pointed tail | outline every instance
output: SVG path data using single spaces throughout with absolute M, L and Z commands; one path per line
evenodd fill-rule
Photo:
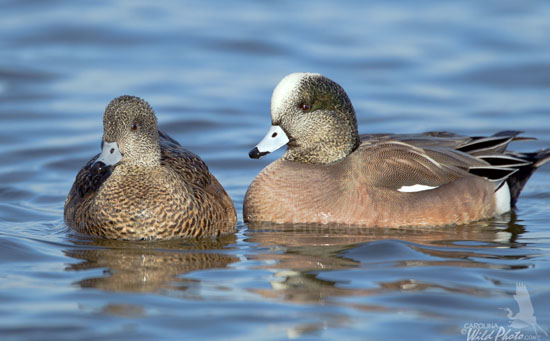
M 530 164 L 519 167 L 517 172 L 513 173 L 507 180 L 510 189 L 512 206 L 515 206 L 517 199 L 526 183 L 533 173 L 542 165 L 550 160 L 550 149 L 544 149 L 531 153 L 523 153 L 507 151 L 506 154 L 529 162 Z

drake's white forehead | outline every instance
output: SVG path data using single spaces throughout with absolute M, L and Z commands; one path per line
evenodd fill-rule
M 283 109 L 285 105 L 292 102 L 298 94 L 298 88 L 302 80 L 307 77 L 312 76 L 320 76 L 320 74 L 314 73 L 304 73 L 301 72 L 297 73 L 293 73 L 286 76 L 281 80 L 275 88 L 272 95 L 271 104 L 271 112 L 272 116 L 276 113 Z

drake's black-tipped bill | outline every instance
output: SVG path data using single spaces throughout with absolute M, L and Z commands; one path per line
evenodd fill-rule
M 258 148 L 256 147 L 254 147 L 249 153 L 249 157 L 254 159 L 258 159 L 266 155 L 270 153 L 268 152 L 260 152 Z

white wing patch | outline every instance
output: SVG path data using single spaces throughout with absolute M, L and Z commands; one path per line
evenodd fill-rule
M 438 186 L 431 186 L 419 184 L 414 184 L 416 185 L 408 186 L 403 186 L 398 189 L 399 192 L 403 192 L 407 193 L 412 192 L 418 192 L 423 191 L 430 190 L 440 187 Z

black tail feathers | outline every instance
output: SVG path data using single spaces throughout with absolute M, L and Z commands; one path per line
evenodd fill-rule
M 550 160 L 550 149 L 543 149 L 536 152 L 528 153 L 522 153 L 507 151 L 506 154 L 529 162 L 529 164 L 518 167 L 518 170 L 512 174 L 510 176 L 507 180 L 510 189 L 512 206 L 515 206 L 517 199 L 526 183 L 533 173 L 541 166 L 545 163 Z

